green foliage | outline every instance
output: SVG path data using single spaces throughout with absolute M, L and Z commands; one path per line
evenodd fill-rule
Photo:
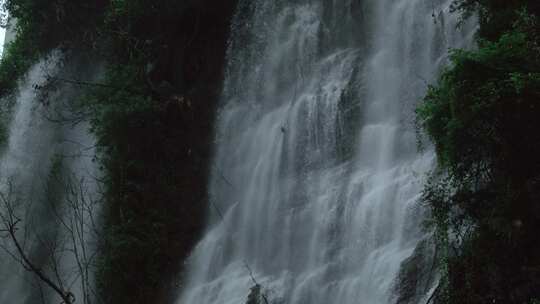
M 177 100 L 167 100 L 163 103 L 156 102 L 137 65 L 110 66 L 105 80 L 109 87 L 102 87 L 91 90 L 86 99 L 87 107 L 93 112 L 92 128 L 97 137 L 101 153 L 100 161 L 106 173 L 107 203 L 105 210 L 105 229 L 98 278 L 98 284 L 108 303 L 151 303 L 160 293 L 163 286 L 179 268 L 178 264 L 185 256 L 198 235 L 200 229 L 204 197 L 192 185 L 190 178 L 197 182 L 197 177 L 190 168 L 194 164 L 184 164 L 179 168 L 178 161 L 186 158 L 189 143 L 178 123 L 185 122 L 183 104 Z
M 105 236 L 103 240 L 98 283 L 106 301 L 112 303 L 151 303 L 166 295 L 165 290 L 194 243 L 202 227 L 206 195 L 205 186 L 207 170 L 206 156 L 197 151 L 197 146 L 209 143 L 211 139 L 203 134 L 210 131 L 209 116 L 197 117 L 203 125 L 200 130 L 193 114 L 192 102 L 178 93 L 176 88 L 171 85 L 165 90 L 154 87 L 153 83 L 169 82 L 169 74 L 159 67 L 159 60 L 170 60 L 160 52 L 161 43 L 172 43 L 160 36 L 175 29 L 163 29 L 158 19 L 168 22 L 179 15 L 178 5 L 164 5 L 169 1 L 113 1 L 106 17 L 102 32 L 109 34 L 110 61 L 104 81 L 108 86 L 90 90 L 86 100 L 87 107 L 92 113 L 92 128 L 97 137 L 101 154 L 100 161 L 106 173 L 107 205 L 105 212 Z M 158 61 L 158 68 L 148 71 L 148 64 Z M 200 108 L 205 116 L 212 112 L 212 107 Z
M 479 5 L 489 19 L 481 27 L 500 21 L 503 26 L 494 31 L 480 31 L 477 49 L 472 51 L 454 50 L 451 54 L 451 66 L 445 70 L 437 85 L 430 87 L 424 101 L 417 110 L 417 117 L 433 142 L 439 159 L 440 172 L 433 175 L 422 197 L 432 210 L 432 222 L 436 228 L 439 246 L 446 252 L 447 260 L 443 261 L 447 303 L 524 303 L 540 295 L 540 250 L 537 245 L 540 240 L 536 233 L 540 226 L 540 209 L 536 206 L 540 193 L 540 134 L 535 130 L 540 130 L 540 53 L 539 24 L 536 16 L 519 7 L 512 10 L 516 2 L 498 2 L 501 6 L 495 7 L 496 1 L 458 1 L 462 6 Z
M 463 13 L 463 18 L 467 18 L 473 15 L 477 15 L 480 25 L 478 35 L 484 39 L 495 40 L 499 39 L 500 34 L 512 28 L 513 24 L 519 17 L 521 10 L 526 9 L 531 15 L 538 15 L 540 12 L 540 2 L 536 1 L 526 0 L 456 0 L 452 3 L 451 10 Z
M 152 122 L 151 117 L 155 111 L 152 100 L 144 91 L 139 89 L 140 81 L 137 77 L 137 66 L 109 66 L 105 82 L 112 87 L 94 89 L 89 91 L 85 103 L 92 113 L 92 131 L 96 134 L 101 157 L 100 161 L 106 171 L 107 203 L 105 210 L 105 231 L 102 243 L 102 252 L 99 261 L 98 285 L 108 303 L 143 303 L 151 301 L 159 280 L 160 269 L 156 265 L 160 262 L 158 257 L 166 246 L 159 244 L 163 219 L 156 218 L 151 206 L 146 206 L 144 200 L 138 196 L 146 189 L 134 176 L 135 172 L 142 172 L 145 167 L 144 161 L 133 156 L 132 151 L 140 148 L 135 136 L 143 136 L 141 128 Z M 137 269 L 135 274 L 133 269 Z
M 16 23 L 17 28 L 31 31 L 33 36 L 33 45 L 40 50 L 46 51 L 61 45 L 66 46 L 82 43 L 89 40 L 96 26 L 100 21 L 100 17 L 108 1 L 100 0 L 91 2 L 80 0 L 65 1 L 61 0 L 6 0 L 5 6 L 11 17 L 16 19 Z
M 16 37 L 14 41 L 5 46 L 3 56 L 0 62 L 0 96 L 6 96 L 14 92 L 15 88 L 16 88 L 18 79 L 25 74 L 33 63 L 35 63 L 38 57 L 38 51 L 33 44 L 32 34 L 28 29 L 20 28 L 17 32 Z
M 480 41 L 481 48 L 477 51 L 453 50 L 451 57 L 453 66 L 444 73 L 437 87 L 430 87 L 424 103 L 418 110 L 418 116 L 436 144 L 438 154 L 443 165 L 449 167 L 459 179 L 470 173 L 479 174 L 497 158 L 502 157 L 500 147 L 507 144 L 504 131 L 507 126 L 503 124 L 511 110 L 522 111 L 538 109 L 534 98 L 538 96 L 540 85 L 540 60 L 536 41 L 531 41 L 525 32 L 518 31 L 503 34 L 498 42 Z M 528 122 L 534 125 L 534 120 Z M 477 172 L 470 171 L 476 168 Z M 517 105 L 513 100 L 518 100 Z
M 52 0 L 3 0 L 4 9 L 8 11 L 12 20 L 16 20 L 14 28 L 16 35 L 13 41 L 5 47 L 3 57 L 0 63 L 0 96 L 5 96 L 13 93 L 18 81 L 39 58 L 48 54 L 52 49 L 57 48 L 67 49 L 75 47 L 86 47 L 94 42 L 97 35 L 96 31 L 106 0 L 89 2 L 81 0 L 74 1 Z

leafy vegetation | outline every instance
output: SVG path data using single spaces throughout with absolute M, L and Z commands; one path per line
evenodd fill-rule
M 85 48 L 95 40 L 97 35 L 96 29 L 99 17 L 103 12 L 105 1 L 94 1 L 90 3 L 86 1 L 40 0 L 2 0 L 0 9 L 2 12 L 9 11 L 10 18 L 15 21 L 10 30 L 14 31 L 15 36 L 13 40 L 5 46 L 0 63 L 0 97 L 4 97 L 0 106 L 1 111 L 0 120 L 0 143 L 4 143 L 6 136 L 5 126 L 7 121 L 5 113 L 9 112 L 13 95 L 16 91 L 18 81 L 23 78 L 29 69 L 38 59 L 46 56 L 55 48 L 60 48 L 65 50 L 76 47 Z M 2 20 L 2 26 L 7 26 L 7 20 Z
M 0 97 L 13 93 L 17 82 L 37 59 L 46 55 L 54 48 L 87 47 L 91 42 L 95 41 L 97 25 L 100 21 L 99 17 L 103 12 L 106 3 L 105 0 L 88 2 L 80 0 L 75 1 L 49 0 L 4 0 L 2 9 L 8 11 L 12 20 L 16 20 L 14 27 L 15 39 L 5 47 L 3 58 L 0 62 Z
M 189 134 L 179 123 L 187 123 L 185 116 L 189 110 L 183 99 L 170 99 L 159 103 L 154 100 L 150 89 L 144 87 L 144 80 L 137 77 L 136 66 L 112 67 L 108 72 L 106 82 L 113 87 L 93 89 L 86 101 L 93 112 L 93 130 L 98 138 L 98 145 L 101 149 L 101 161 L 106 173 L 107 196 L 108 202 L 105 212 L 105 233 L 99 278 L 100 288 L 106 290 L 106 303 L 150 303 L 156 300 L 163 283 L 179 270 L 179 262 L 184 258 L 198 236 L 205 208 L 203 184 L 195 185 L 192 181 L 202 183 L 193 170 L 199 170 L 195 155 L 188 156 L 191 143 L 187 141 Z M 192 163 L 179 163 L 180 159 Z
M 28 32 L 20 31 L 16 39 L 5 47 L 2 59 L 0 62 L 0 96 L 5 96 L 11 94 L 16 87 L 18 79 L 21 77 L 38 58 L 38 51 L 32 44 L 32 40 Z
M 110 37 L 103 40 L 110 52 L 106 52 L 109 63 L 105 77 L 106 87 L 94 88 L 88 92 L 86 103 L 92 114 L 92 125 L 101 149 L 101 162 L 105 170 L 108 202 L 105 213 L 106 229 L 98 281 L 107 303 L 149 303 L 166 301 L 168 295 L 178 289 L 179 279 L 175 277 L 201 231 L 207 203 L 206 186 L 215 102 L 219 94 L 229 18 L 234 7 L 233 1 L 225 1 L 209 10 L 207 6 L 190 5 L 185 2 L 171 1 L 142 1 L 112 1 L 104 17 L 103 31 Z
M 434 143 L 439 159 L 440 169 L 432 177 L 422 196 L 432 209 L 432 222 L 436 226 L 439 245 L 446 253 L 442 263 L 444 279 L 439 300 L 449 303 L 531 303 L 540 296 L 540 237 L 537 232 L 540 228 L 540 162 L 538 158 L 540 151 L 540 107 L 540 28 L 537 1 L 464 1 L 455 2 L 455 8 L 468 12 L 479 11 L 481 26 L 478 36 L 478 48 L 472 51 L 454 50 L 451 55 L 451 66 L 444 72 L 437 85 L 430 88 L 418 111 L 419 120 Z

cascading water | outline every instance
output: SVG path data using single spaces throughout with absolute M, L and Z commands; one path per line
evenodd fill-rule
M 9 134 L 0 158 L 0 189 L 2 196 L 0 211 L 5 215 L 9 212 L 6 208 L 7 203 L 14 207 L 14 213 L 22 220 L 17 225 L 17 237 L 29 259 L 64 290 L 72 292 L 78 303 L 90 303 L 92 296 L 92 255 L 95 249 L 94 244 L 96 240 L 94 218 L 98 212 L 97 201 L 99 170 L 92 160 L 95 154 L 94 139 L 89 133 L 87 124 L 60 123 L 59 118 L 65 119 L 69 112 L 64 103 L 74 98 L 75 90 L 63 86 L 51 91 L 47 99 L 43 99 L 36 88 L 45 85 L 49 76 L 59 72 L 59 55 L 55 53 L 33 67 L 19 87 L 9 125 Z M 13 242 L 3 230 L 0 240 L 2 247 L 0 253 L 0 303 L 60 303 L 59 297 L 33 273 L 24 268 Z M 6 229 L 2 220 L 0 229 Z
M 178 304 L 245 303 L 251 287 L 259 283 L 270 303 L 340 303 L 389 303 L 395 301 L 394 291 L 401 264 L 409 257 L 425 234 L 422 230 L 423 211 L 418 201 L 422 186 L 422 177 L 434 164 L 434 153 L 417 151 L 414 123 L 414 107 L 447 60 L 447 48 L 464 46 L 472 40 L 472 26 L 456 27 L 457 17 L 449 13 L 452 0 L 314 0 L 277 1 L 247 0 L 239 4 L 228 56 L 229 63 L 217 128 L 216 153 L 210 187 L 213 213 L 206 234 L 189 259 L 186 283 Z M 422 304 L 429 295 L 425 294 L 414 300 Z

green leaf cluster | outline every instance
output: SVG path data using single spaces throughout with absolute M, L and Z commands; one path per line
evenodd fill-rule
M 439 170 L 434 173 L 424 191 L 423 199 L 432 210 L 431 222 L 436 226 L 440 246 L 446 249 L 448 259 L 444 263 L 447 270 L 446 294 L 448 303 L 526 303 L 540 295 L 540 249 L 537 245 L 540 240 L 537 232 L 540 227 L 540 209 L 537 204 L 540 194 L 540 129 L 540 26 L 537 16 L 530 11 L 534 6 L 531 2 L 515 8 L 517 1 L 502 3 L 495 1 L 459 1 L 455 3 L 462 9 L 480 8 L 483 17 L 476 50 L 452 50 L 451 64 L 444 72 L 436 85 L 430 87 L 422 103 L 417 110 L 418 120 L 434 144 L 439 160 Z M 502 27 L 482 29 L 499 22 Z

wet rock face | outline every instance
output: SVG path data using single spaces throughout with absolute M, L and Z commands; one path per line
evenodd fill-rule
M 179 90 L 184 91 L 192 91 L 196 89 L 209 88 L 215 93 L 220 93 L 223 66 L 231 19 L 236 7 L 237 0 L 225 0 L 223 1 L 199 1 L 187 4 L 180 13 L 160 18 L 150 25 L 152 32 L 160 33 L 158 40 L 155 44 L 155 50 L 157 54 L 157 61 L 152 75 L 156 83 L 161 83 L 157 79 L 166 80 Z
M 170 270 L 179 269 L 197 241 L 206 218 L 207 202 L 207 185 L 214 129 L 215 113 L 221 92 L 226 51 L 231 19 L 235 11 L 237 0 L 206 1 L 190 1 L 182 15 L 160 21 L 164 37 L 150 76 L 154 84 L 167 84 L 167 95 L 160 101 L 164 107 L 162 120 L 169 131 L 167 145 L 174 146 L 173 150 L 178 152 L 169 153 L 171 162 L 182 164 L 180 178 L 176 184 L 180 190 L 171 201 L 173 205 L 169 209 L 179 220 L 172 237 L 181 240 L 182 246 L 176 249 L 175 257 L 170 259 L 179 265 Z M 175 294 L 181 290 L 178 285 L 182 278 L 167 279 L 161 287 L 160 297 L 154 303 L 172 303 Z M 182 103 L 181 107 L 173 106 Z
M 108 284 L 103 288 L 109 303 L 134 303 L 165 304 L 174 302 L 174 295 L 182 289 L 182 280 L 177 273 L 182 272 L 184 262 L 198 240 L 204 224 L 208 207 L 207 184 L 214 128 L 215 112 L 221 92 L 224 65 L 231 18 L 236 8 L 236 0 L 212 1 L 175 2 L 173 11 L 160 1 L 159 15 L 149 14 L 138 18 L 133 30 L 137 37 L 149 45 L 151 59 L 143 66 L 146 84 L 151 88 L 152 102 L 159 104 L 154 110 L 140 113 L 145 124 L 133 124 L 126 122 L 125 134 L 120 137 L 127 153 L 118 158 L 124 162 L 128 159 L 145 165 L 135 168 L 129 172 L 129 190 L 130 200 L 119 199 L 115 201 L 112 221 L 114 225 L 122 224 L 122 203 L 134 201 L 138 204 L 132 218 L 143 225 L 151 223 L 148 219 L 151 209 L 157 222 L 164 223 L 159 229 L 162 238 L 158 238 L 157 253 L 150 253 L 151 257 L 144 256 L 140 263 L 134 255 L 130 260 L 124 259 L 117 268 L 124 270 L 107 274 L 107 278 L 120 287 L 116 288 Z M 160 275 L 156 280 L 148 279 L 148 274 L 135 268 L 143 263 L 156 266 L 149 271 Z M 145 290 L 130 292 L 149 281 L 156 283 L 146 285 Z M 128 273 L 127 278 L 113 279 L 119 273 Z M 152 243 L 154 239 L 144 239 L 144 244 Z M 124 186 L 122 177 L 117 180 L 119 185 Z
M 437 254 L 435 244 L 428 239 L 424 239 L 419 244 L 412 255 L 402 263 L 399 275 L 396 281 L 395 290 L 395 304 L 410 304 L 421 303 L 423 298 L 425 302 L 431 296 L 430 291 L 433 287 L 437 274 L 436 268 Z

